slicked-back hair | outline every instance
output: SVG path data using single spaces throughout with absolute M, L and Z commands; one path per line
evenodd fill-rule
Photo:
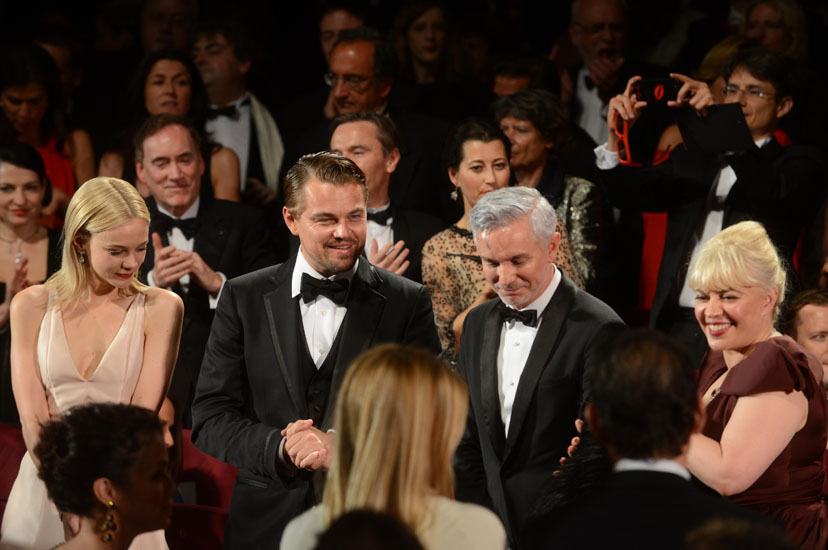
M 795 339 L 798 337 L 799 313 L 801 309 L 808 305 L 822 306 L 823 307 L 828 306 L 828 291 L 819 289 L 809 289 L 799 293 L 793 297 L 787 308 L 787 312 L 785 326 L 785 332 Z
M 785 97 L 795 98 L 797 64 L 789 55 L 760 48 L 751 48 L 738 51 L 729 57 L 724 64 L 723 73 L 724 78 L 727 83 L 735 71 L 740 68 L 744 68 L 752 76 L 758 80 L 770 83 L 773 87 L 776 102 Z
M 374 53 L 373 66 L 374 80 L 378 83 L 380 79 L 388 77 L 393 78 L 396 76 L 398 62 L 397 57 L 393 46 L 383 38 L 382 34 L 374 28 L 365 26 L 354 29 L 349 29 L 341 31 L 331 51 L 335 50 L 340 44 L 346 44 L 358 42 L 367 42 L 372 44 Z
M 401 150 L 401 140 L 399 131 L 397 125 L 387 115 L 370 112 L 354 112 L 341 115 L 333 119 L 330 125 L 329 137 L 329 141 L 338 127 L 344 124 L 363 121 L 372 123 L 375 127 L 376 131 L 376 136 L 382 146 L 383 154 L 388 155 L 394 148 Z
M 538 131 L 544 140 L 554 145 L 550 154 L 557 158 L 570 152 L 574 146 L 574 141 L 568 115 L 559 97 L 546 90 L 538 89 L 526 89 L 498 99 L 491 106 L 492 119 L 499 123 L 506 117 L 510 116 L 516 119 L 529 121 Z
M 469 219 L 474 239 L 476 245 L 481 234 L 500 229 L 527 217 L 534 237 L 539 245 L 546 246 L 556 230 L 557 217 L 554 208 L 543 195 L 534 188 L 522 187 L 508 187 L 484 194 L 470 211 Z
M 172 114 L 164 113 L 157 115 L 151 116 L 144 121 L 135 134 L 133 139 L 134 153 L 135 160 L 140 163 L 143 162 L 143 146 L 145 141 L 163 129 L 170 126 L 181 126 L 186 129 L 194 143 L 195 152 L 200 152 L 201 141 L 201 137 L 198 131 L 188 118 Z
M 601 422 L 604 443 L 610 446 L 618 457 L 636 459 L 663 458 L 670 459 L 680 455 L 695 427 L 698 401 L 694 366 L 688 354 L 681 346 L 662 334 L 651 330 L 634 330 L 621 333 L 614 339 L 593 373 L 591 399 Z
M 103 503 L 99 502 L 93 491 L 93 484 L 96 479 L 107 478 L 118 488 L 130 488 L 130 471 L 139 459 L 142 448 L 153 437 L 162 438 L 161 424 L 154 412 L 144 408 L 125 404 L 105 404 L 100 403 L 79 406 L 71 409 L 59 419 L 50 421 L 43 426 L 34 452 L 41 464 L 38 475 L 45 483 L 49 496 L 59 510 L 90 518 L 98 508 L 103 509 Z
M 368 194 L 365 177 L 359 167 L 352 161 L 340 155 L 325 151 L 302 156 L 288 171 L 283 184 L 285 207 L 295 217 L 299 217 L 304 209 L 304 201 L 305 197 L 304 188 L 311 179 L 338 186 L 353 184 L 361 186 L 366 203 Z
M 503 144 L 507 160 L 510 156 L 511 144 L 508 138 L 499 127 L 488 119 L 480 117 L 474 117 L 463 120 L 452 128 L 446 139 L 443 152 L 443 162 L 446 169 L 450 169 L 457 172 L 464 157 L 464 143 L 471 141 L 478 141 L 488 143 L 498 140 Z

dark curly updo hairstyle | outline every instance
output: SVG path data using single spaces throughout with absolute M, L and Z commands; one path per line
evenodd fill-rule
M 107 478 L 117 487 L 128 487 L 129 471 L 137 461 L 142 448 L 151 437 L 162 437 L 161 423 L 155 413 L 142 407 L 120 404 L 102 404 L 98 403 L 71 408 L 60 420 L 49 421 L 42 427 L 39 441 L 34 452 L 40 462 L 39 475 L 46 485 L 49 496 L 59 510 L 89 517 L 100 504 L 93 493 L 93 482 L 99 478 Z

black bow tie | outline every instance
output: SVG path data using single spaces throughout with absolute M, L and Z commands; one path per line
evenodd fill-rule
M 388 222 L 391 218 L 391 210 L 392 209 L 388 208 L 384 210 L 377 212 L 367 212 L 367 220 L 372 221 L 378 224 L 383 226 L 388 224 Z
M 251 101 L 247 98 L 239 103 L 230 104 L 223 107 L 210 107 L 208 110 L 208 119 L 212 120 L 219 117 L 226 117 L 235 120 L 239 120 L 241 114 L 240 111 L 240 107 L 244 105 L 248 105 Z
M 304 272 L 301 279 L 300 292 L 302 299 L 305 303 L 309 303 L 313 301 L 320 295 L 327 297 L 336 304 L 340 306 L 344 305 L 347 297 L 350 282 L 346 279 L 329 280 L 325 279 L 318 279 Z
M 510 320 L 519 321 L 528 327 L 537 327 L 538 323 L 537 310 L 533 309 L 529 310 L 517 310 L 509 307 L 502 302 L 500 302 L 497 307 L 503 321 L 505 322 Z
M 187 239 L 192 239 L 196 235 L 198 228 L 198 218 L 196 217 L 185 219 L 179 219 L 173 218 L 161 212 L 158 212 L 154 220 L 154 221 L 159 233 L 167 234 L 175 227 L 180 229 Z

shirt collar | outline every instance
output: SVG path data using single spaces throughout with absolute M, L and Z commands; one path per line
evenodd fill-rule
M 181 216 L 176 216 L 172 214 L 163 208 L 160 204 L 156 202 L 156 206 L 158 211 L 174 219 L 179 219 L 183 220 L 197 217 L 200 201 L 200 197 L 197 196 L 196 199 L 189 209 L 184 212 Z
M 332 280 L 343 279 L 352 280 L 356 272 L 360 258 L 358 257 L 354 264 L 349 270 L 335 274 L 329 277 L 324 277 L 319 273 L 309 264 L 304 255 L 303 249 L 300 245 L 292 275 L 291 286 L 291 294 L 293 298 L 300 294 L 302 275 L 305 273 L 317 279 L 323 279 Z
M 674 474 L 688 481 L 690 480 L 691 476 L 689 471 L 674 460 L 666 459 L 636 459 L 622 458 L 616 462 L 613 470 L 617 472 L 630 471 L 653 471 Z
M 546 289 L 533 301 L 519 310 L 531 310 L 533 309 L 537 311 L 538 319 L 540 319 L 559 285 L 562 277 L 560 271 L 553 265 L 555 272 L 552 279 Z
M 246 91 L 242 96 L 235 100 L 230 102 L 226 105 L 222 105 L 210 104 L 209 107 L 213 109 L 218 109 L 224 107 L 228 107 L 232 106 L 239 110 L 243 108 L 248 108 L 250 104 L 249 100 L 250 96 L 249 92 Z
M 390 207 L 390 200 L 389 202 L 382 206 L 375 208 L 368 207 L 367 210 L 368 213 L 376 213 L 383 212 L 389 209 Z

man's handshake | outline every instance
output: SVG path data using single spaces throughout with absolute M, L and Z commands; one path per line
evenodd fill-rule
M 285 461 L 294 464 L 298 469 L 311 470 L 327 470 L 330 464 L 335 444 L 335 434 L 323 432 L 313 426 L 313 419 L 300 419 L 287 425 L 281 432 L 285 440 L 283 451 Z

